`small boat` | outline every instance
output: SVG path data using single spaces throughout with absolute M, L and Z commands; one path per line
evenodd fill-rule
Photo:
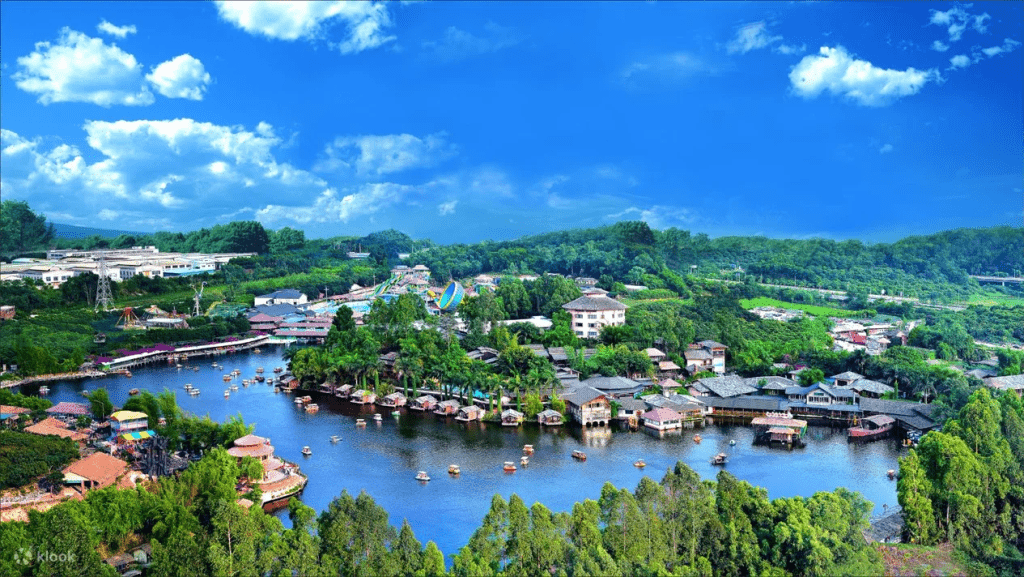
M 318 412 L 319 408 L 317 404 L 315 403 L 311 403 L 307 405 L 305 409 L 307 413 L 314 414 Z
M 572 458 L 573 458 L 580 461 L 586 461 L 586 457 L 587 458 L 585 453 L 579 450 L 576 450 L 572 451 Z
M 525 445 L 524 444 L 523 451 L 524 455 L 530 455 L 534 454 L 534 449 L 533 445 L 529 444 Z
M 893 480 L 896 476 L 896 471 L 893 469 L 891 469 L 887 471 L 887 477 L 891 480 Z
M 242 384 L 247 387 L 248 386 L 250 385 L 250 381 L 247 379 L 243 379 Z
M 638 459 L 638 460 L 634 462 L 634 466 L 638 468 L 642 468 L 646 467 L 646 462 L 642 459 Z
M 264 372 L 264 368 L 263 367 L 259 367 L 254 371 L 257 373 L 262 373 Z
M 525 455 L 521 457 L 520 461 L 520 465 L 525 468 L 529 463 L 529 458 Z
M 180 363 L 176 363 L 176 368 L 180 369 L 182 368 L 182 364 Z
M 283 372 L 283 368 L 281 367 L 275 367 L 273 370 L 274 373 L 279 373 Z
M 49 387 L 45 385 L 44 385 L 40 387 L 39 392 L 40 395 L 45 395 L 49 393 L 50 391 Z
M 379 422 L 382 421 L 382 417 L 379 413 L 375 413 L 373 417 L 374 420 Z
M 455 464 L 453 464 L 449 466 L 448 471 L 449 474 L 455 476 L 459 475 L 461 471 L 459 466 Z
M 719 453 L 713 457 L 710 461 L 712 465 L 726 465 L 727 455 L 724 453 Z
M 429 481 L 431 479 L 425 471 L 420 471 L 415 476 L 416 480 L 423 482 Z
M 257 348 L 255 348 L 253 352 L 256 354 L 260 354 L 261 353 L 261 349 Z
M 187 391 L 191 390 L 193 387 L 194 386 L 190 383 L 186 383 L 183 388 Z
M 223 381 L 228 382 L 232 379 L 232 376 L 228 374 L 227 374 L 223 376 Z
M 334 443 L 338 442 L 340 440 L 340 436 L 336 435 L 332 435 L 330 438 L 331 442 Z
M 230 395 L 230 391 L 229 390 L 225 390 L 224 393 L 224 398 L 228 399 Z
M 261 375 L 258 375 L 254 377 L 254 381 L 257 382 L 265 382 L 266 378 Z
M 302 405 L 303 403 L 303 401 L 301 397 L 294 399 L 294 404 L 298 405 Z
M 200 394 L 200 390 L 197 388 L 193 388 L 189 390 L 189 395 L 193 396 L 197 396 Z
M 198 372 L 200 370 L 199 367 L 192 367 L 194 371 L 194 372 Z
M 126 370 L 124 372 L 124 376 L 127 378 L 132 378 L 132 374 L 130 371 Z
M 396 418 L 400 417 L 401 415 L 400 411 L 396 410 L 395 410 L 391 412 L 391 416 L 392 416 Z
M 238 386 L 233 384 L 228 388 L 232 391 L 238 391 Z
M 698 444 L 701 443 L 702 439 L 702 437 L 698 434 L 693 436 L 693 441 Z
M 302 454 L 306 456 L 311 456 L 312 452 L 309 446 L 304 446 L 302 450 Z
M 356 419 L 355 424 L 358 427 L 365 427 L 366 423 L 364 419 Z
M 503 470 L 506 472 L 515 472 L 517 469 L 516 465 L 513 462 L 509 461 L 510 462 L 505 462 L 503 466 Z
M 736 441 L 735 439 L 731 439 L 729 443 L 730 446 L 734 446 L 736 445 Z

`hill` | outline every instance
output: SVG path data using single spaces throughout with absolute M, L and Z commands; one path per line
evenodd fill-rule
M 121 230 L 93 228 L 60 223 L 52 223 L 54 232 L 54 238 L 61 239 L 75 239 L 86 238 L 92 236 L 98 236 L 102 238 L 115 238 L 122 235 L 143 236 L 143 233 L 125 231 Z

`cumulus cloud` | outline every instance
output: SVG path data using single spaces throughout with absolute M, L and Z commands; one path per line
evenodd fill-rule
M 102 33 L 122 39 L 131 34 L 138 33 L 135 25 L 116 26 L 104 19 L 97 26 L 97 30 Z
M 285 2 L 263 1 L 222 1 L 217 1 L 217 9 L 222 19 L 251 34 L 284 41 L 327 39 L 327 29 L 337 24 L 343 25 L 345 29 L 345 38 L 338 42 L 329 41 L 330 45 L 345 54 L 354 53 L 378 47 L 394 40 L 395 36 L 384 32 L 393 25 L 386 5 L 381 2 L 347 1 L 291 1 Z
M 799 46 L 793 45 L 789 45 L 781 44 L 773 48 L 774 52 L 786 55 L 790 55 L 801 54 L 805 52 L 807 48 L 805 43 L 804 45 L 803 43 Z
M 452 214 L 455 212 L 456 205 L 458 204 L 458 199 L 442 203 L 438 205 L 438 214 L 441 216 Z
M 971 58 L 965 55 L 956 55 L 950 59 L 951 69 L 963 68 L 969 66 L 971 63 Z
M 302 206 L 270 204 L 256 212 L 256 218 L 261 221 L 270 223 L 293 222 L 301 224 L 320 223 L 341 221 L 346 222 L 353 218 L 370 215 L 388 207 L 415 190 L 414 186 L 391 183 L 367 183 L 349 190 L 339 192 L 334 188 L 329 188 L 321 193 L 311 205 Z
M 423 42 L 422 46 L 425 55 L 431 59 L 443 62 L 451 62 L 495 52 L 518 44 L 523 40 L 514 29 L 500 26 L 492 22 L 488 22 L 484 27 L 484 35 L 477 36 L 453 26 L 448 27 L 440 40 Z
M 727 45 L 727 52 L 731 54 L 734 53 L 746 53 L 750 51 L 764 48 L 783 39 L 782 35 L 771 35 L 769 31 L 766 22 L 760 21 L 747 24 L 739 28 L 735 36 Z
M 122 105 L 137 106 L 153 104 L 154 98 L 143 81 L 142 68 L 133 55 L 129 54 L 112 44 L 108 45 L 102 39 L 89 37 L 83 33 L 64 28 L 56 42 L 39 42 L 35 44 L 35 51 L 17 59 L 19 70 L 12 76 L 19 89 L 38 95 L 38 101 L 43 104 L 58 102 L 87 102 L 107 107 L 117 104 Z
M 900 98 L 916 94 L 928 82 L 937 79 L 938 73 L 933 70 L 918 70 L 912 67 L 902 71 L 877 67 L 868 61 L 855 59 L 841 45 L 834 48 L 821 47 L 818 55 L 806 55 L 792 70 L 789 76 L 794 92 L 807 99 L 815 98 L 826 90 L 834 95 L 843 96 L 861 105 L 868 106 L 885 106 Z
M 939 52 L 945 52 L 949 50 L 950 46 L 936 39 L 931 46 L 932 49 Z
M 146 80 L 150 82 L 160 94 L 169 98 L 183 98 L 193 100 L 202 100 L 204 92 L 212 79 L 205 69 L 201 61 L 188 54 L 182 54 L 153 68 L 152 72 L 146 76 Z
M 1002 46 L 995 46 L 983 49 L 980 51 L 990 58 L 1002 54 L 1008 53 L 1013 51 L 1017 48 L 1021 46 L 1021 42 L 1009 38 L 1005 38 Z
M 380 175 L 418 168 L 432 167 L 456 155 L 458 150 L 454 145 L 447 142 L 445 133 L 441 132 L 420 138 L 409 134 L 385 135 L 367 135 L 339 137 L 326 147 L 324 154 L 314 169 L 326 172 L 342 169 L 354 169 L 359 175 Z
M 969 26 L 979 33 L 985 33 L 987 29 L 987 21 L 991 19 L 990 15 L 986 13 L 976 15 L 968 13 L 964 6 L 956 6 L 946 11 L 931 10 L 929 24 L 946 28 L 950 42 L 959 41 Z M 969 3 L 966 7 L 970 7 Z
M 893 145 L 886 143 L 878 150 L 879 154 L 886 154 L 892 152 L 894 149 Z

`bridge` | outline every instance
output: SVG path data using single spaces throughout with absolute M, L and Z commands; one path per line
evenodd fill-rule
M 993 283 L 1001 283 L 1004 287 L 1007 283 L 1016 284 L 1024 283 L 1024 277 L 1005 277 L 982 275 L 968 275 L 972 278 L 976 280 L 980 283 L 986 282 Z

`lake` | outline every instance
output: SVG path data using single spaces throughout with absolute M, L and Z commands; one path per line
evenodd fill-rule
M 212 369 L 211 358 L 186 361 L 200 371 L 159 364 L 134 371 L 134 376 L 50 384 L 50 401 L 83 401 L 80 391 L 106 387 L 115 406 L 126 402 L 133 387 L 159 394 L 165 387 L 175 392 L 181 409 L 220 421 L 237 414 L 256 426 L 256 434 L 270 438 L 278 456 L 299 464 L 310 479 L 301 500 L 320 512 L 344 489 L 355 495 L 364 490 L 388 511 L 396 527 L 407 518 L 420 541 L 434 540 L 447 556 L 465 544 L 489 508 L 492 495 L 517 493 L 528 505 L 538 501 L 554 511 L 569 511 L 576 501 L 599 498 L 602 485 L 608 480 L 617 487 L 634 488 L 645 474 L 657 481 L 680 459 L 706 479 L 713 479 L 720 468 L 710 465 L 711 456 L 723 451 L 730 455 L 725 469 L 739 478 L 768 489 L 769 497 L 806 496 L 843 487 L 858 491 L 875 504 L 875 514 L 896 503 L 896 483 L 887 479 L 886 470 L 897 468 L 897 458 L 905 452 L 893 438 L 866 444 L 847 444 L 845 430 L 809 426 L 806 447 L 792 450 L 752 445 L 753 433 L 750 427 L 718 425 L 666 434 L 580 428 L 576 425 L 542 431 L 534 425 L 513 428 L 481 423 L 465 424 L 403 409 L 403 415 L 396 419 L 387 410 L 360 406 L 311 392 L 321 411 L 311 415 L 294 405 L 294 395 L 279 393 L 265 383 L 241 387 L 241 378 L 252 378 L 259 366 L 270 376 L 274 367 L 286 365 L 280 357 L 285 348 L 269 346 L 259 354 L 251 352 L 215 357 L 224 369 Z M 501 470 L 504 461 L 519 461 L 524 443 L 536 448 L 528 466 L 508 475 Z M 240 368 L 239 389 L 225 400 L 223 374 Z M 202 390 L 199 397 L 189 397 L 182 387 L 188 382 Z M 589 459 L 579 463 L 569 456 L 575 448 L 585 451 Z M 450 463 L 461 466 L 461 477 L 453 478 L 446 473 Z M 433 478 L 426 484 L 413 478 L 422 469 Z M 367 419 L 366 429 L 356 429 L 354 422 L 360 415 Z M 645 470 L 636 469 L 632 463 L 640 457 L 648 463 Z M 384 414 L 383 422 L 376 424 L 370 418 L 375 411 Z M 692 442 L 694 431 L 703 435 L 702 444 Z M 307 444 L 313 453 L 305 458 L 300 451 Z M 276 513 L 288 525 L 287 510 Z M 339 443 L 330 442 L 332 434 L 342 437 Z

